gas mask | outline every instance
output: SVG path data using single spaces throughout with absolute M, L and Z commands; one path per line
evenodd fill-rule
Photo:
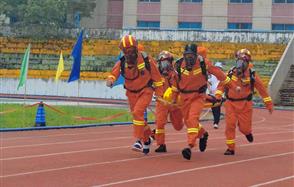
M 236 62 L 236 67 L 237 75 L 239 76 L 243 76 L 244 74 L 244 73 L 248 67 L 248 62 L 245 61 L 241 59 L 238 59 Z
M 184 57 L 184 59 L 186 63 L 186 69 L 189 71 L 191 71 L 196 62 L 196 55 L 194 54 L 185 54 Z
M 133 47 L 129 47 L 131 48 L 128 48 L 123 51 L 124 52 L 125 60 L 126 58 L 126 63 L 131 67 L 132 67 L 137 63 L 138 53 L 138 52 L 137 48 Z
M 160 73 L 164 76 L 168 76 L 170 71 L 172 71 L 173 68 L 172 67 L 171 61 L 170 63 L 168 60 L 162 60 L 164 61 L 160 61 L 158 62 L 158 66 Z

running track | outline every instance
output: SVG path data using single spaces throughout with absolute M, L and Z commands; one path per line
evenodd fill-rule
M 172 129 L 171 125 L 167 125 L 167 135 L 166 140 L 168 152 L 163 154 L 154 153 L 154 145 L 151 153 L 147 156 L 130 150 L 130 146 L 133 142 L 131 126 L 121 126 L 39 131 L 34 131 L 1 133 L 0 162 L 1 166 L 0 177 L 0 187 L 23 186 L 49 187 L 56 186 L 123 186 L 127 187 L 132 186 L 167 186 L 171 187 L 188 186 L 216 186 L 220 187 L 253 186 L 294 186 L 294 111 L 274 111 L 273 115 L 269 115 L 267 111 L 262 109 L 255 109 L 253 120 L 253 134 L 255 139 L 254 143 L 248 143 L 243 135 L 237 132 L 237 148 L 235 156 L 224 156 L 222 152 L 226 151 L 223 120 L 220 129 L 214 130 L 209 122 L 202 123 L 210 134 L 207 151 L 203 153 L 198 151 L 198 145 L 193 151 L 192 158 L 189 162 L 183 159 L 180 152 L 186 145 L 186 139 L 185 130 L 178 132 Z

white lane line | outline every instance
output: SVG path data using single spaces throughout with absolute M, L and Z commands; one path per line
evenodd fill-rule
M 256 187 L 265 186 L 266 185 L 275 183 L 287 180 L 292 179 L 294 178 L 294 175 L 286 177 L 278 179 L 277 179 L 262 183 L 256 184 L 249 187 Z
M 101 148 L 89 149 L 74 151 L 61 152 L 53 153 L 38 155 L 33 155 L 18 157 L 13 157 L 0 159 L 0 161 L 7 161 L 23 159 L 37 158 L 42 157 L 56 156 L 61 155 L 71 154 L 80 153 L 91 152 L 107 150 L 120 149 L 127 148 L 131 148 L 131 146 L 118 146 L 116 147 L 111 147 Z
M 293 127 L 294 123 L 292 124 L 291 124 L 284 126 L 279 126 L 282 128 L 289 127 Z
M 21 148 L 28 147 L 44 146 L 53 145 L 70 144 L 76 143 L 89 142 L 101 141 L 112 140 L 116 140 L 127 139 L 131 138 L 130 136 L 126 136 L 126 137 L 106 138 L 98 139 L 87 139 L 72 141 L 56 142 L 50 143 L 32 144 L 28 144 L 12 146 L 8 146 L 2 147 L 0 145 L 0 150 L 3 149 Z M 268 127 L 258 127 L 253 129 L 253 130 L 262 128 L 263 130 L 264 128 L 272 130 L 279 129 L 282 127 L 288 127 L 289 125 L 288 123 L 286 126 L 281 126 L 272 128 Z M 167 136 L 175 136 L 179 135 L 186 134 L 186 132 L 181 132 L 183 133 L 178 132 L 176 133 L 168 133 Z M 292 125 L 294 125 L 294 124 L 289 124 Z M 129 132 L 128 130 L 127 132 Z M 256 135 L 258 135 L 257 133 Z
M 48 169 L 40 170 L 33 171 L 20 173 L 4 175 L 0 176 L 0 178 L 14 177 L 19 176 L 33 174 L 50 172 L 77 168 L 90 167 L 100 165 L 112 164 L 117 163 L 132 161 L 147 159 L 155 158 L 160 157 L 167 157 L 176 155 L 180 155 L 179 154 L 177 151 L 176 153 L 172 153 L 162 154 L 150 156 L 143 156 L 136 158 L 125 159 L 109 161 L 99 162 L 85 164 L 69 166 L 65 167 Z M 272 141 L 256 143 L 248 144 L 244 144 L 238 146 L 240 147 L 252 146 L 257 145 L 263 145 L 276 143 L 289 142 L 294 141 L 293 139 L 285 139 L 287 140 Z M 219 150 L 223 148 L 210 148 L 206 150 L 209 151 Z M 198 151 L 192 151 L 194 153 Z
M 257 124 L 262 123 L 267 120 L 266 119 L 265 117 L 261 117 L 261 120 L 253 122 L 251 123 L 253 124 Z
M 86 135 L 91 134 L 109 134 L 125 132 L 129 132 L 129 130 L 123 130 L 117 131 L 111 130 L 113 131 L 106 131 L 90 132 L 73 133 L 54 134 L 49 135 L 33 136 L 17 137 L 9 137 L 11 138 L 2 137 L 2 140 L 5 141 L 10 141 L 17 140 L 28 139 L 45 138 L 55 137 L 72 136 Z M 4 134 L 3 132 L 2 134 Z
M 239 160 L 240 161 L 235 161 L 219 164 L 210 165 L 206 166 L 193 168 L 184 170 L 179 170 L 172 172 L 163 173 L 158 175 L 153 175 L 125 180 L 109 183 L 98 185 L 93 187 L 103 187 L 115 185 L 128 183 L 138 181 L 146 180 L 151 179 L 168 176 L 190 172 L 207 169 L 225 166 L 243 163 L 248 162 L 265 159 L 272 158 L 280 157 L 289 155 L 294 154 L 294 152 L 287 152 L 285 153 L 277 154 L 265 156 L 257 157 L 249 159 Z
M 54 145 L 71 144 L 81 143 L 90 142 L 102 141 L 113 140 L 132 139 L 131 138 L 130 136 L 124 136 L 120 137 L 106 138 L 85 139 L 85 140 L 66 141 L 62 142 L 45 143 L 37 144 L 29 144 L 13 146 L 0 147 L 0 151 L 2 149 L 10 149 L 17 148 L 34 147 L 43 146 Z
M 55 137 L 72 136 L 77 136 L 87 134 L 108 134 L 126 132 L 131 132 L 128 130 L 124 130 L 116 131 L 118 130 L 114 130 L 112 131 L 106 131 L 92 132 L 88 132 L 72 133 L 54 134 L 49 135 L 33 136 L 15 137 L 2 137 L 2 139 L 1 139 L 3 142 L 17 140 L 28 139 L 45 138 Z M 266 119 L 265 117 L 261 117 L 261 120 L 255 121 L 252 122 L 252 124 L 264 123 L 262 122 L 266 121 Z M 126 128 L 130 126 L 119 126 L 121 127 L 125 127 Z M 115 127 L 120 127 L 118 126 L 112 126 L 112 128 Z M 202 124 L 206 123 L 208 122 L 205 122 Z
M 22 159 L 26 159 L 43 157 L 54 156 L 70 154 L 82 153 L 87 152 L 102 151 L 107 150 L 120 149 L 127 148 L 131 148 L 131 146 L 119 146 L 115 147 L 97 148 L 91 149 L 87 149 L 75 151 L 58 152 L 46 154 L 32 155 L 16 157 L 2 158 L 1 157 L 0 161 L 6 161 Z M 266 133 L 254 134 L 254 136 L 261 135 L 267 135 L 278 134 L 289 133 L 293 133 L 294 131 L 280 131 L 282 132 Z M 179 143 L 186 142 L 186 140 L 179 140 L 177 141 L 172 141 L 166 143 L 168 144 Z M 223 135 L 222 137 L 211 138 L 208 140 L 211 140 L 224 139 Z M 243 135 L 239 135 L 241 136 L 237 136 L 237 138 L 239 137 L 243 137 Z M 255 144 L 257 144 L 256 142 Z
M 257 129 L 266 129 L 275 130 L 279 129 L 283 127 L 287 127 L 292 126 L 294 125 L 294 123 L 288 124 L 287 122 L 287 124 L 280 126 L 268 126 L 267 124 L 263 124 L 255 127 L 255 126 L 252 127 L 253 131 Z

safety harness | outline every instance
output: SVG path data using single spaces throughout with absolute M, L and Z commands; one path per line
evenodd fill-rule
M 179 87 L 179 83 L 181 80 L 182 72 L 181 67 L 182 63 L 184 60 L 185 59 L 181 58 L 176 61 L 176 69 L 178 76 L 177 86 L 179 91 L 184 94 L 192 93 L 196 92 L 201 93 L 205 93 L 207 89 L 207 84 L 206 84 L 202 86 L 198 89 L 192 90 L 188 90 L 182 89 Z M 200 62 L 200 66 L 203 77 L 204 75 L 207 81 L 208 79 L 208 78 L 206 66 L 204 58 L 202 56 L 198 55 L 198 58 Z
M 120 72 L 123 77 L 127 80 L 134 80 L 138 78 L 139 76 L 139 70 L 138 73 L 134 78 L 129 78 L 125 76 L 125 56 L 122 56 L 120 59 L 121 64 L 120 65 Z M 132 90 L 128 88 L 124 85 L 124 88 L 129 91 L 134 93 L 138 93 L 141 92 L 144 88 L 151 87 L 152 89 L 153 81 L 151 78 L 147 83 L 146 85 L 141 88 L 136 90 Z M 151 67 L 148 56 L 145 52 L 141 52 L 141 54 L 143 58 L 145 66 L 145 70 L 146 68 L 151 74 Z M 142 70 L 141 73 L 142 75 L 144 72 L 144 70 Z
M 253 70 L 250 68 L 249 69 L 250 86 L 251 92 L 247 97 L 241 98 L 230 98 L 228 95 L 229 89 L 227 88 L 225 89 L 225 93 L 226 99 L 227 99 L 234 102 L 235 101 L 245 101 L 243 100 L 251 101 L 253 97 L 254 91 L 255 75 L 255 70 Z M 232 78 L 234 71 L 236 68 L 235 66 L 231 68 L 228 73 L 228 77 L 231 78 Z

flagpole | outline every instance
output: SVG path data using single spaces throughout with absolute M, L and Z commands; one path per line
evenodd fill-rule
M 57 82 L 56 87 L 56 95 L 58 98 L 58 92 L 59 88 L 58 84 L 59 86 L 59 82 Z M 56 101 L 56 106 L 57 104 L 57 99 Z
M 83 34 L 83 29 L 80 33 L 78 38 L 74 46 L 71 54 L 74 60 L 72 67 L 72 68 L 68 81 L 67 81 L 68 83 L 73 81 L 78 80 L 78 97 L 79 99 L 80 93 L 80 80 L 79 82 L 80 76 L 80 70 L 81 62 L 82 52 Z M 79 100 L 78 100 L 77 104 L 79 107 Z
M 79 99 L 80 95 L 80 77 L 78 80 L 78 107 L 79 109 L 80 101 Z M 81 53 L 81 58 L 82 56 L 82 51 Z M 80 29 L 80 28 L 79 27 L 79 29 Z M 81 31 L 80 30 L 80 32 L 81 32 Z M 80 61 L 80 63 L 81 63 L 81 62 Z
M 79 104 L 80 101 L 79 99 L 80 95 L 80 80 L 78 80 L 78 108 L 79 106 L 80 102 Z
M 24 55 L 23 59 L 22 60 L 20 72 L 20 76 L 19 81 L 17 88 L 18 91 L 19 89 L 19 88 L 23 86 L 25 87 L 24 90 L 23 102 L 23 106 L 25 106 L 26 102 L 26 96 L 27 92 L 26 87 L 26 82 L 28 70 L 29 60 L 31 44 L 29 43 Z M 21 121 L 25 122 L 22 124 L 25 124 L 26 120 L 25 119 L 25 110 L 23 110 L 23 120 Z
M 25 81 L 24 92 L 24 96 L 23 105 L 23 109 L 25 107 L 26 99 L 26 83 Z M 25 113 L 26 110 L 23 110 L 23 121 L 22 119 L 23 123 L 23 127 L 24 127 L 26 122 L 25 117 L 26 116 Z

